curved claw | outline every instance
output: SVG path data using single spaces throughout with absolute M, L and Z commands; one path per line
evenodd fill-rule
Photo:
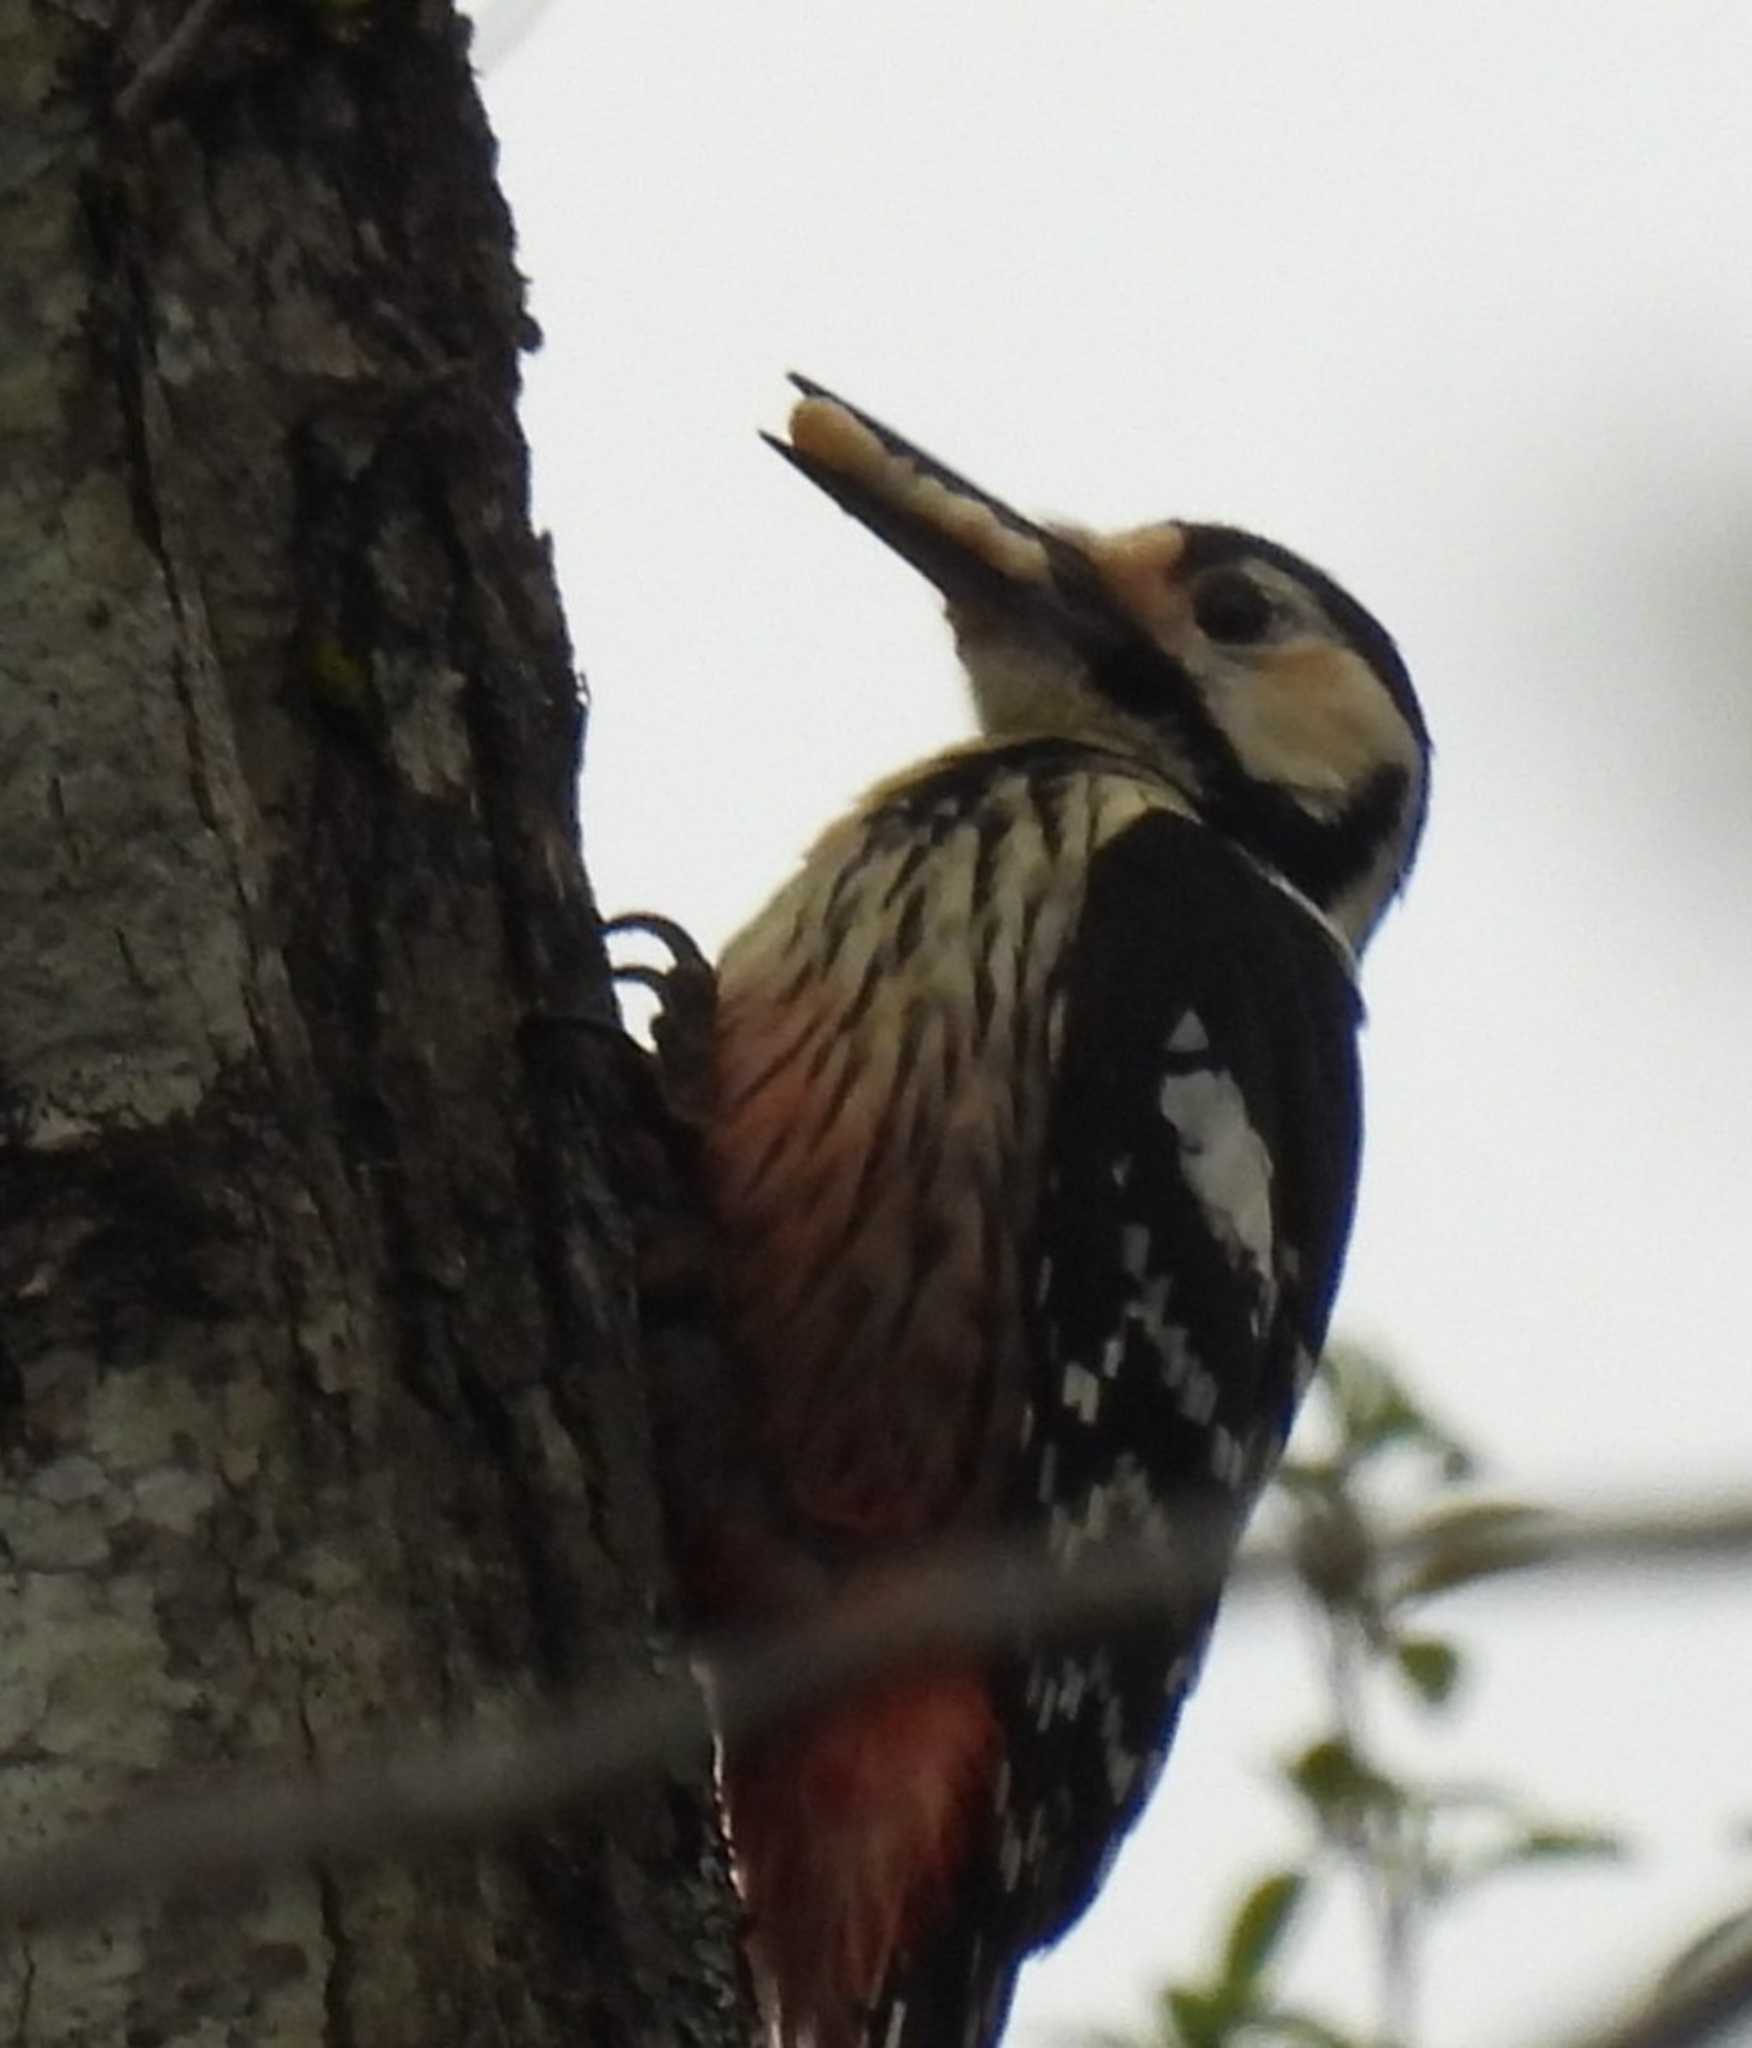
M 709 975 L 713 972 L 711 964 L 695 940 L 679 922 L 655 912 L 632 912 L 604 921 L 600 928 L 605 940 L 627 933 L 642 934 L 656 939 L 672 956 L 673 966 L 669 971 L 695 971 Z M 617 969 L 615 977 L 643 980 L 650 970 Z
M 664 1095 L 677 1121 L 696 1127 L 704 1123 L 710 1102 L 717 1001 L 717 975 L 711 962 L 684 927 L 659 913 L 628 913 L 602 923 L 604 940 L 629 933 L 652 937 L 671 954 L 671 965 L 665 968 L 639 963 L 611 964 L 612 978 L 645 987 L 657 998 L 659 1009 L 650 1029 Z
M 640 963 L 617 965 L 610 964 L 611 978 L 617 982 L 629 982 L 645 988 L 662 1001 L 675 969 L 658 968 Z

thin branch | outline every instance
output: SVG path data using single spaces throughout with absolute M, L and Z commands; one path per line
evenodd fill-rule
M 982 1656 L 1030 1642 L 1132 1626 L 1198 1600 L 1224 1576 L 1222 1542 L 1197 1543 L 1189 1531 L 1172 1559 L 1137 1545 L 1091 1552 L 1071 1573 L 1011 1550 L 964 1551 L 928 1564 L 826 1621 L 699 1657 L 713 1704 L 709 1721 L 698 1683 L 679 1662 L 655 1676 L 594 1695 L 512 1737 L 471 1735 L 306 1772 L 216 1774 L 202 1791 L 147 1799 L 42 1851 L 0 1862 L 0 1922 L 88 1918 L 133 1895 L 192 1892 L 323 1862 L 412 1853 L 438 1842 L 475 1841 L 581 1810 L 632 1778 L 699 1757 L 713 1730 L 734 1741 L 877 1676 L 948 1655 Z M 1448 1514 L 1424 1519 L 1379 1545 L 1386 1567 L 1446 1587 L 1488 1572 L 1576 1570 L 1613 1572 L 1752 1553 L 1752 1502 L 1607 1516 L 1517 1515 L 1512 1529 Z M 1228 1572 L 1231 1598 L 1294 1582 L 1299 1566 L 1288 1547 L 1258 1547 Z M 1576 2048 L 1668 2048 L 1662 2035 L 1584 2043 Z
M 1486 1578 L 1520 1573 L 1665 1571 L 1676 1565 L 1743 1558 L 1752 1553 L 1752 1499 L 1716 1498 L 1670 1507 L 1625 1506 L 1605 1512 L 1575 1513 L 1556 1509 L 1478 1504 L 1438 1510 L 1381 1541 L 1376 1555 L 1390 1582 L 1398 1579 L 1398 1592 L 1429 1596 Z
M 0 1921 L 87 1919 L 136 1894 L 208 1890 L 310 1864 L 411 1853 L 439 1842 L 477 1841 L 583 1809 L 634 1777 L 700 1758 L 715 1733 L 732 1742 L 876 1677 L 952 1655 L 983 1655 L 1018 1643 L 1114 1629 L 1204 1595 L 1222 1577 L 1221 1545 L 1212 1542 L 1201 1560 L 1189 1530 L 1185 1550 L 1172 1562 L 1140 1546 L 1110 1547 L 1069 1574 L 1008 1551 L 965 1551 L 922 1565 L 825 1621 L 701 1656 L 693 1672 L 678 1659 L 660 1675 L 601 1691 L 511 1737 L 467 1736 L 304 1772 L 219 1772 L 202 1791 L 143 1801 L 40 1852 L 0 1863 Z
M 1687 1968 L 1679 1982 L 1663 1988 L 1653 1998 L 1639 2002 L 1626 1999 L 1624 2016 L 1585 2033 L 1568 2036 L 1548 2048 L 1696 2048 L 1719 2037 L 1752 2008 L 1752 1941 L 1742 1939 L 1725 1955 L 1708 1964 Z

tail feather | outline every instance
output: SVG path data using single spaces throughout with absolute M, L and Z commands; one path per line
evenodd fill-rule
M 1022 1956 L 1004 1945 L 988 1921 L 976 1911 L 962 1910 L 905 1962 L 886 1985 L 869 2015 L 863 2048 L 996 2048 L 1008 2021 Z
M 969 1853 L 971 1829 L 990 1812 L 990 1788 L 998 1754 L 998 1732 L 986 1682 L 969 1670 L 897 1680 L 768 1738 L 731 1760 L 725 1776 L 731 1835 L 749 1907 L 753 1961 L 782 2048 L 886 2048 L 881 2031 L 871 2031 L 873 2011 L 906 1952 L 947 1908 Z

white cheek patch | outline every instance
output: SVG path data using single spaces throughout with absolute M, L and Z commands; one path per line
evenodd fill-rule
M 1308 641 L 1254 651 L 1232 688 L 1218 688 L 1210 705 L 1251 776 L 1288 788 L 1302 797 L 1326 798 L 1339 805 L 1383 767 L 1400 767 L 1415 774 L 1421 761 L 1415 736 L 1384 686 L 1361 656 L 1346 647 Z

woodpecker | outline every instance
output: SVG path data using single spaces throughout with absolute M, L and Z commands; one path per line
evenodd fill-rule
M 1106 535 L 1034 523 L 820 386 L 803 379 L 781 454 L 939 589 L 970 683 L 980 734 L 882 783 L 825 834 L 719 961 L 698 1127 L 716 1316 L 734 1368 L 729 1408 L 709 1421 L 718 1473 L 671 1507 L 689 1619 L 719 1632 L 848 1609 L 934 1545 L 1001 1539 L 1057 1561 L 1118 1536 L 1174 1548 L 1217 1526 L 1227 1553 L 1276 1461 L 1321 1348 L 1351 1222 L 1359 1143 L 1356 959 L 1411 866 L 1425 811 L 1430 741 L 1407 671 L 1387 632 L 1332 579 L 1284 547 L 1229 526 L 1172 521 Z M 1159 1774 L 1216 1609 L 1204 1595 L 1122 1636 L 915 1668 L 732 1749 L 723 1762 L 727 1821 L 772 2035 L 785 2048 L 988 2048 L 1002 2033 L 1019 1965 L 1084 1911 Z

